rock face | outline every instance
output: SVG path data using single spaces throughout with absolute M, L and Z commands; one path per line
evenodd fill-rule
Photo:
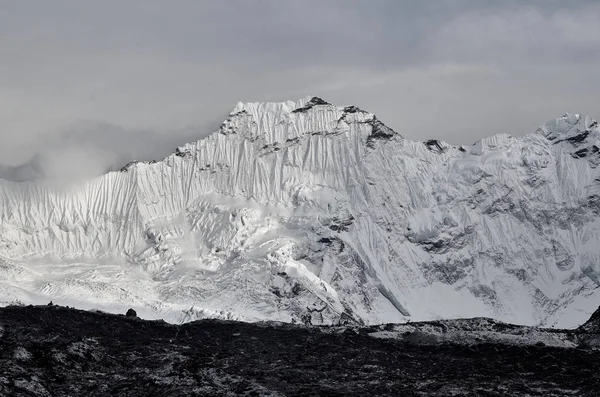
M 154 163 L 132 163 L 119 172 L 114 172 L 76 186 L 60 187 L 29 183 L 0 182 L 0 300 L 6 302 L 48 302 L 122 312 L 132 306 L 141 316 L 177 322 L 209 317 L 255 321 L 264 319 L 313 324 L 330 323 L 377 323 L 482 316 L 520 324 L 573 327 L 585 322 L 600 300 L 600 134 L 597 123 L 587 116 L 568 114 L 521 138 L 500 134 L 468 146 L 457 147 L 435 140 L 420 142 L 408 141 L 372 115 L 354 106 L 338 107 L 316 97 L 293 102 L 238 104 L 217 132 L 202 140 L 179 147 L 173 155 Z

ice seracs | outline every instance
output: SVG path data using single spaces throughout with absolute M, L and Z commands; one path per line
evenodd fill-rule
M 600 295 L 600 211 L 599 130 L 596 122 L 582 115 L 566 115 L 521 138 L 498 134 L 469 146 L 456 147 L 440 141 L 408 141 L 373 115 L 354 106 L 335 106 L 317 97 L 278 103 L 239 103 L 216 132 L 204 139 L 178 147 L 172 155 L 156 163 L 132 163 L 123 169 L 66 189 L 33 183 L 0 182 L 0 299 L 4 302 L 56 302 L 122 313 L 131 307 L 142 317 L 158 317 L 176 322 L 208 317 L 312 323 L 373 323 L 483 316 L 514 323 L 569 327 L 582 324 L 597 307 Z

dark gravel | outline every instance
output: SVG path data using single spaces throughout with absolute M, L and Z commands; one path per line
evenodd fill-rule
M 0 308 L 0 396 L 267 396 L 464 396 L 600 396 L 600 350 L 580 348 L 558 348 L 543 346 L 522 347 L 489 343 L 472 346 L 379 339 L 368 336 L 368 330 L 314 328 L 277 324 L 253 324 L 208 320 L 176 326 L 159 321 L 145 321 L 137 318 L 55 307 L 28 307 Z

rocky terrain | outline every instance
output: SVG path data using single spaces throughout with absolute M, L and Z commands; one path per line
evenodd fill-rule
M 11 396 L 342 396 L 597 396 L 600 389 L 600 309 L 581 327 L 571 330 L 543 329 L 511 325 L 483 318 L 358 327 L 311 327 L 279 323 L 247 323 L 217 320 L 203 320 L 177 325 L 139 319 L 130 311 L 127 316 L 84 311 L 55 306 L 12 306 L 0 309 L 0 396 Z

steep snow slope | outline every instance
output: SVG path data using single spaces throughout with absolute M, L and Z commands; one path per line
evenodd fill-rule
M 487 316 L 509 322 L 569 327 L 584 323 L 600 302 L 600 132 L 596 122 L 585 116 L 568 114 L 519 139 L 500 134 L 468 146 L 454 147 L 439 141 L 415 142 L 404 139 L 372 115 L 355 107 L 336 107 L 318 98 L 306 98 L 296 102 L 238 104 L 219 130 L 205 139 L 179 147 L 174 154 L 157 163 L 130 163 L 120 172 L 111 173 L 74 187 L 0 181 L 0 301 L 57 302 L 120 312 L 131 306 L 144 316 L 180 321 L 206 317 L 322 323 L 355 322 L 373 323 L 444 318 Z

